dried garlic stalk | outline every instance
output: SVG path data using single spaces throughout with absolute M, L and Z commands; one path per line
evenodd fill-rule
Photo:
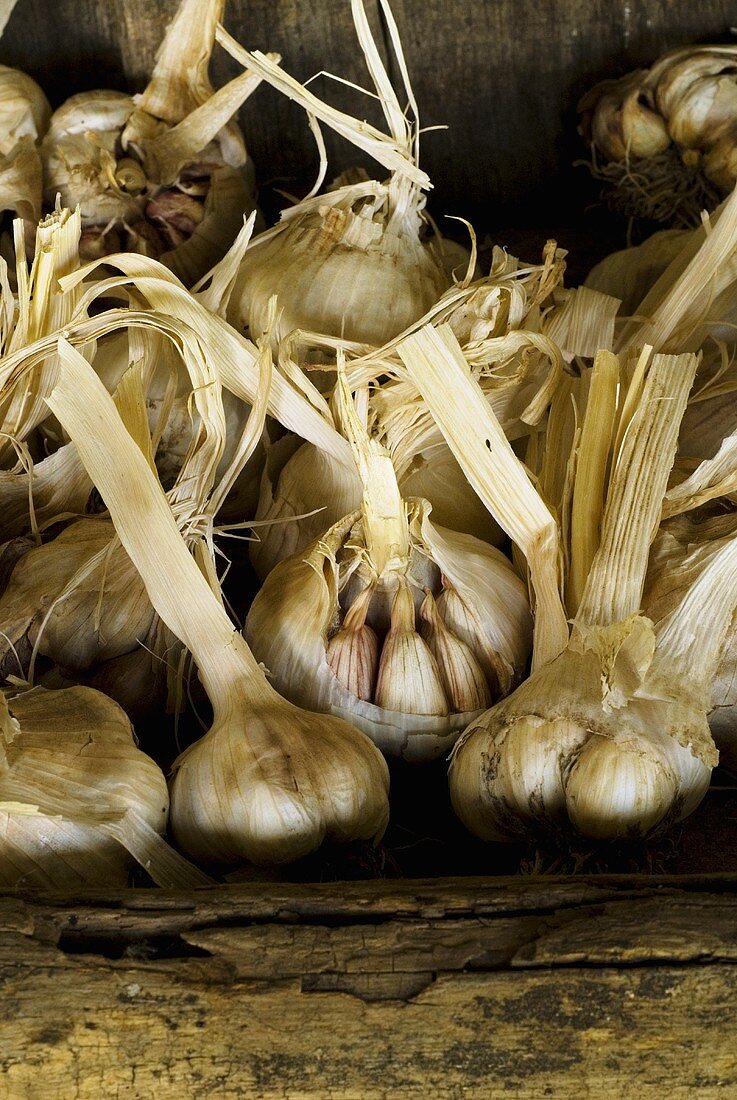
M 525 264 L 496 247 L 488 277 L 466 280 L 447 291 L 416 326 L 449 323 L 509 439 L 520 439 L 534 430 L 543 418 L 564 368 L 564 356 L 557 344 L 542 331 L 564 273 L 564 253 L 549 242 L 540 265 Z M 394 339 L 381 349 L 348 358 L 347 371 L 353 385 L 371 385 L 368 415 L 373 432 L 390 452 L 403 497 L 423 497 L 433 506 L 433 522 L 498 545 L 504 535 L 467 481 L 428 408 L 406 376 Z M 362 487 L 356 470 L 338 463 L 311 445 L 279 440 L 268 453 L 250 559 L 262 580 L 278 562 L 303 549 L 324 530 L 361 505 Z M 282 363 L 287 344 L 290 356 L 298 360 L 303 347 L 315 347 L 315 334 L 297 333 L 279 349 Z M 346 351 L 345 343 L 333 342 L 332 351 L 341 346 Z
M 207 863 L 234 864 L 245 859 L 263 863 L 290 861 L 315 849 L 327 836 L 340 841 L 380 837 L 386 825 L 388 776 L 385 763 L 368 738 L 337 718 L 304 713 L 277 695 L 231 622 L 201 569 L 209 570 L 205 555 L 196 563 L 182 540 L 173 514 L 145 456 L 127 433 L 105 389 L 86 362 L 68 345 L 61 346 L 65 369 L 49 403 L 76 444 L 88 470 L 108 506 L 122 544 L 141 575 L 156 611 L 193 655 L 214 710 L 213 728 L 178 759 L 172 790 L 172 826 L 177 843 L 194 858 Z

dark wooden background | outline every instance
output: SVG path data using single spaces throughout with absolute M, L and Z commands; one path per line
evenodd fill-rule
M 585 152 L 576 131 L 576 101 L 592 82 L 646 64 L 667 49 L 690 42 L 726 41 L 737 22 L 737 0 L 392 0 L 425 127 L 447 123 L 448 130 L 426 135 L 422 158 L 437 186 L 430 206 L 436 216 L 462 213 L 486 232 L 533 226 L 556 232 L 559 225 L 574 227 L 598 192 L 585 169 L 571 166 Z M 176 0 L 19 0 L 0 44 L 1 61 L 24 68 L 40 81 L 55 105 L 75 90 L 103 86 L 141 89 Z M 301 79 L 325 69 L 364 84 L 367 78 L 353 33 L 348 0 L 228 0 L 225 25 L 246 46 L 281 51 L 286 68 Z M 243 111 L 243 122 L 267 201 L 271 185 L 298 192 L 312 179 L 318 159 L 302 112 L 269 89 L 260 89 Z M 365 117 L 375 118 L 374 104 L 320 77 L 315 90 Z M 328 146 L 335 172 L 358 159 L 346 144 L 328 134 Z M 223 80 L 237 70 L 218 47 L 213 69 L 216 80 Z M 380 29 L 377 0 L 366 0 L 375 26 Z

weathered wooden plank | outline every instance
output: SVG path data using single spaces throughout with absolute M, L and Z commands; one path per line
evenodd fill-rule
M 675 1100 L 731 1097 L 737 1090 L 737 1018 L 732 1008 L 737 990 L 737 884 L 727 876 L 718 895 L 626 880 L 507 882 L 507 891 L 488 883 L 348 883 L 323 887 L 269 884 L 221 888 L 187 899 L 147 892 L 111 897 L 105 907 L 56 908 L 46 902 L 4 898 L 0 907 L 0 1100 L 194 1097 L 377 1100 L 399 1097 L 569 1097 L 661 1099 L 665 1082 Z
M 727 901 L 737 897 L 737 876 L 622 876 L 545 876 L 420 880 L 382 880 L 330 883 L 258 883 L 223 886 L 184 895 L 144 889 L 108 892 L 89 892 L 73 896 L 51 895 L 22 897 L 10 895 L 0 896 L 0 930 L 47 929 L 47 938 L 54 939 L 61 935 L 75 936 L 132 937 L 174 934 L 208 926 L 251 922 L 314 923 L 375 923 L 388 919 L 420 920 L 551 912 L 641 897 L 662 898 L 664 907 L 673 898 L 717 893 Z
M 505 1096 L 569 1098 L 581 1095 L 597 1100 L 638 1097 L 661 1100 L 664 1088 L 674 1100 L 732 1097 L 737 1089 L 737 968 L 724 966 L 618 970 L 614 969 L 475 973 L 445 975 L 409 1002 L 370 1003 L 341 993 L 304 993 L 298 981 L 210 981 L 197 960 L 182 960 L 154 969 L 134 960 L 122 965 L 83 956 L 58 967 L 50 949 L 38 948 L 26 965 L 20 956 L 0 966 L 4 1010 L 0 1022 L 0 1097 L 9 1100 L 73 1100 L 148 1100 L 155 1097 L 288 1098 L 340 1100 L 394 1100 L 398 1097 L 476 1098 L 490 1100 Z

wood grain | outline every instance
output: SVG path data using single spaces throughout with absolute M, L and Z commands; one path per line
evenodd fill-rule
M 569 226 L 584 218 L 584 207 L 597 193 L 585 170 L 571 166 L 584 152 L 576 132 L 575 104 L 583 91 L 594 81 L 649 63 L 665 50 L 694 41 L 724 40 L 737 22 L 737 1 L 729 0 L 556 0 L 392 0 L 424 125 L 447 124 L 447 131 L 427 134 L 423 143 L 423 161 L 437 185 L 431 206 L 437 218 L 447 213 L 472 217 L 482 230 L 502 230 L 512 225 Z M 101 85 L 141 89 L 175 0 L 19 0 L 0 46 L 1 61 L 29 69 L 56 103 L 74 91 Z M 228 0 L 225 24 L 247 46 L 282 51 L 286 67 L 302 80 L 325 69 L 365 85 L 366 72 L 355 42 L 347 0 Z M 314 144 L 301 111 L 264 88 L 245 106 L 243 122 L 262 182 L 275 181 L 287 189 L 309 186 L 317 164 Z M 375 104 L 321 78 L 314 87 L 340 105 L 376 120 Z M 335 173 L 357 159 L 341 140 L 326 134 Z M 220 81 L 236 70 L 219 51 L 212 71 Z M 372 20 L 378 27 L 377 0 L 366 0 Z
M 368 1100 L 524 1097 L 662 1100 L 664 1086 L 675 1100 L 719 1100 L 737 1094 L 737 1020 L 732 1006 L 737 992 L 737 882 L 711 878 L 711 892 L 678 889 L 673 880 L 516 880 L 496 889 L 491 881 L 274 887 L 268 884 L 220 888 L 187 897 L 145 890 L 54 905 L 51 899 L 3 898 L 0 907 L 0 977 L 4 1008 L 0 1022 L 0 1099 L 5 1100 L 123 1100 L 223 1097 L 326 1100 Z

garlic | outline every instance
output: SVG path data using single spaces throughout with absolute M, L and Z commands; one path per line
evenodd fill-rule
M 47 128 L 51 110 L 43 91 L 35 81 L 24 73 L 6 66 L 0 66 L 0 212 L 11 211 L 24 220 L 25 233 L 31 245 L 35 226 L 41 217 L 42 189 L 42 168 L 37 145 Z
M 559 581 L 540 552 L 544 518 L 528 487 L 530 513 L 539 512 L 537 537 L 531 537 L 530 521 L 492 481 L 502 467 L 503 437 L 448 330 L 428 328 L 402 341 L 399 351 L 468 477 L 475 479 L 501 523 L 526 553 L 536 602 L 533 674 L 511 694 L 471 722 L 453 751 L 449 780 L 454 808 L 469 829 L 486 839 L 507 840 L 555 822 L 596 838 L 636 837 L 693 811 L 706 790 L 717 756 L 706 722 L 708 687 L 735 604 L 733 587 L 737 571 L 737 540 L 733 540 L 702 570 L 672 614 L 657 628 L 640 611 L 650 540 L 657 525 L 676 448 L 678 429 L 697 368 L 696 355 L 654 355 L 648 347 L 631 367 L 605 351 L 597 356 L 582 429 L 563 439 L 555 431 L 548 436 L 541 477 L 543 485 L 562 445 L 572 447 L 566 463 L 575 507 L 576 490 L 584 489 L 591 509 L 602 517 L 601 530 L 576 539 L 575 526 L 563 525 L 555 542 L 567 569 Z M 574 621 L 570 637 L 561 614 L 564 589 Z M 577 560 L 586 579 L 580 598 L 571 582 Z M 586 387 L 564 386 L 562 401 L 585 397 Z M 503 465 L 510 485 L 516 469 L 506 458 Z
M 212 729 L 177 760 L 172 788 L 171 824 L 176 842 L 198 861 L 230 865 L 246 859 L 258 862 L 286 862 L 308 853 L 328 836 L 340 841 L 380 838 L 388 818 L 386 764 L 368 739 L 340 719 L 303 712 L 279 697 L 228 618 L 210 583 L 216 583 L 210 570 L 208 582 L 182 540 L 174 516 L 146 458 L 127 433 L 106 390 L 87 363 L 67 344 L 59 343 L 65 370 L 48 402 L 75 443 L 89 473 L 109 507 L 120 541 L 141 575 L 154 609 L 192 654 L 214 709 Z M 208 567 L 204 553 L 198 564 Z
M 423 623 L 421 633 L 435 661 L 451 710 L 461 713 L 485 709 L 492 704 L 492 689 L 498 690 L 498 681 L 486 675 L 482 666 L 483 654 L 480 650 L 476 657 L 471 646 L 453 633 L 444 622 L 432 593 L 428 590 L 420 610 Z M 442 596 L 447 596 L 450 591 L 446 589 Z
M 563 255 L 552 242 L 546 248 L 542 265 L 526 265 L 500 249 L 495 249 L 490 274 L 467 285 L 455 286 L 439 299 L 430 313 L 433 325 L 447 322 L 456 334 L 508 438 L 517 440 L 529 434 L 543 417 L 565 363 L 558 345 L 540 330 L 564 271 Z M 383 348 L 348 362 L 350 375 L 381 382 L 370 394 L 368 418 L 376 435 L 390 452 L 403 497 L 422 497 L 433 505 L 433 521 L 458 532 L 466 532 L 497 546 L 505 536 L 467 480 L 426 406 L 411 383 L 401 377 L 404 369 L 393 340 Z M 269 449 L 256 517 L 258 522 L 250 558 L 261 580 L 277 563 L 302 550 L 327 527 L 360 506 L 361 486 L 355 470 L 306 443 L 300 447 L 281 439 Z M 396 380 L 384 378 L 387 373 L 401 375 Z M 293 359 L 299 359 L 299 349 L 292 348 Z
M 160 47 L 151 80 L 143 93 L 134 97 L 106 90 L 78 93 L 54 112 L 42 146 L 45 202 L 52 208 L 58 193 L 66 207 L 80 206 L 83 221 L 82 258 L 91 260 L 120 250 L 158 257 L 191 286 L 226 252 L 239 231 L 243 215 L 255 208 L 255 179 L 241 135 L 231 118 L 260 81 L 248 72 L 214 93 L 207 77 L 207 68 L 224 0 L 182 0 Z
M 698 224 L 702 208 L 712 210 L 737 182 L 737 50 L 731 45 L 686 47 L 666 54 L 648 70 L 635 71 L 618 80 L 604 82 L 591 89 L 580 101 L 583 134 L 592 147 L 595 175 L 607 183 L 610 203 L 627 214 L 656 220 L 678 227 Z
M 389 127 L 389 136 L 326 105 L 264 55 L 243 50 L 221 27 L 216 38 L 235 59 L 304 107 L 312 118 L 326 123 L 393 172 L 388 181 L 359 180 L 318 195 L 311 194 L 283 214 L 279 225 L 253 240 L 241 268 L 239 283 L 240 300 L 230 319 L 257 340 L 263 335 L 268 302 L 276 294 L 282 312 L 274 335 L 278 341 L 296 328 L 380 347 L 422 316 L 449 285 L 440 256 L 420 238 L 426 222 L 424 192 L 431 186 L 427 175 L 418 168 L 419 130 L 416 105 L 408 81 L 397 30 L 388 4 L 382 0 L 382 7 L 414 120 L 411 124 L 391 84 L 370 29 L 362 0 L 351 0 L 357 36 Z
M 724 549 L 737 535 L 737 518 L 734 513 L 703 509 L 700 514 L 676 516 L 665 521 L 661 527 L 652 548 L 643 598 L 643 609 L 657 627 L 680 603 L 689 587 L 720 550 Z M 737 712 L 736 660 L 737 656 L 737 622 L 734 615 L 723 640 L 718 665 L 711 679 L 710 690 L 709 724 L 717 746 L 728 767 L 733 767 L 737 758 L 734 731 L 734 719 Z
M 85 671 L 93 665 L 128 652 L 150 631 L 154 614 L 142 583 L 124 551 L 117 542 L 112 524 L 104 519 L 81 519 L 66 528 L 53 540 L 30 550 L 20 559 L 0 600 L 0 620 L 4 624 L 0 641 L 0 660 L 13 660 L 13 650 L 24 639 L 58 664 L 76 671 Z
M 416 629 L 416 613 L 431 591 L 442 608 L 442 592 L 453 592 L 472 610 L 477 628 L 476 642 L 466 642 L 482 669 L 487 652 L 500 672 L 487 684 L 488 691 L 510 686 L 523 673 L 530 642 L 530 613 L 523 585 L 502 553 L 472 536 L 447 530 L 432 522 L 429 502 L 402 498 L 390 457 L 362 426 L 341 373 L 338 382 L 341 420 L 355 452 L 363 489 L 361 508 L 341 518 L 304 550 L 281 562 L 269 573 L 247 616 L 245 634 L 257 659 L 267 667 L 277 688 L 298 705 L 344 717 L 366 732 L 384 752 L 414 761 L 437 757 L 451 745 L 474 711 L 451 710 L 436 657 Z M 373 680 L 362 646 L 347 642 L 357 624 L 366 625 L 377 635 L 381 651 L 373 694 L 359 694 L 352 687 Z M 354 655 L 360 666 L 346 673 L 336 667 L 334 637 L 338 638 L 341 663 Z M 457 698 L 477 700 L 477 693 L 458 691 Z M 445 674 L 451 686 L 459 674 L 455 667 Z M 446 647 L 457 661 L 459 654 Z
M 409 714 L 448 715 L 448 706 L 437 661 L 414 627 L 415 623 L 414 601 L 406 581 L 401 578 L 392 603 L 390 627 L 383 644 L 375 693 L 376 706 L 389 711 L 406 710 Z
M 341 626 L 329 640 L 326 650 L 327 662 L 337 678 L 357 698 L 369 701 L 373 698 L 379 660 L 379 642 L 375 631 L 365 622 L 373 589 L 369 584 L 353 603 Z
M 84 886 L 125 887 L 132 863 L 141 863 L 159 886 L 191 890 L 210 881 L 167 846 L 162 837 L 166 827 L 169 799 L 164 777 L 157 764 L 136 747 L 130 723 L 116 703 L 90 688 L 73 687 L 59 692 L 36 688 L 8 698 L 0 692 L 0 885 L 5 888 L 75 889 Z

